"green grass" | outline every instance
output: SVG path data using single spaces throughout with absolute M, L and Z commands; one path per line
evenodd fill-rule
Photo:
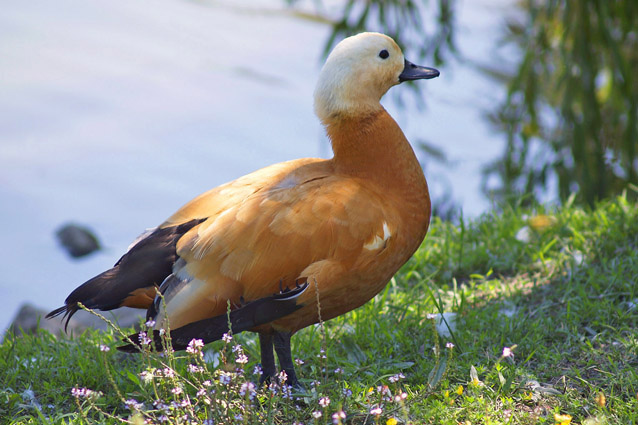
M 142 423 L 144 417 L 158 420 L 160 413 L 151 406 L 154 400 L 183 402 L 186 393 L 192 405 L 169 410 L 170 423 L 185 423 L 174 417 L 187 413 L 196 424 L 213 417 L 216 423 L 333 424 L 332 415 L 342 409 L 348 416 L 341 423 L 364 424 L 422 423 L 441 424 L 556 424 L 555 414 L 570 415 L 572 423 L 601 424 L 638 424 L 638 208 L 621 197 L 588 211 L 569 205 L 554 210 L 539 206 L 533 210 L 509 209 L 458 225 L 434 220 L 424 245 L 376 298 L 359 309 L 319 326 L 307 328 L 293 337 L 293 354 L 306 362 L 297 368 L 309 392 L 292 400 L 263 388 L 253 402 L 238 394 L 242 383 L 259 379 L 251 373 L 259 357 L 258 343 L 252 334 L 235 335 L 249 358 L 244 377 L 236 375 L 228 386 L 219 382 L 221 370 L 234 370 L 232 344 L 216 343 L 207 346 L 206 374 L 187 372 L 188 363 L 203 364 L 196 356 L 180 353 L 176 356 L 132 355 L 100 351 L 99 344 L 115 347 L 120 337 L 114 330 L 104 333 L 89 331 L 74 339 L 57 339 L 47 333 L 21 337 L 6 335 L 0 349 L 0 423 Z M 448 339 L 437 334 L 428 313 L 456 312 L 456 328 Z M 168 366 L 178 373 L 175 378 L 156 378 L 145 384 L 139 374 L 144 371 Z M 102 393 L 94 399 L 73 398 L 71 388 L 83 386 Z M 128 398 L 143 403 L 138 412 L 124 405 Z M 514 347 L 514 358 L 502 358 L 504 347 Z M 331 405 L 321 408 L 318 400 L 327 396 Z M 185 393 L 173 395 L 170 390 L 181 385 Z M 396 382 L 391 377 L 401 372 L 406 377 Z M 395 402 L 394 397 L 403 393 L 406 399 Z M 453 349 L 444 348 L 448 340 L 455 344 Z M 313 418 L 313 412 L 322 412 L 321 418 Z M 323 347 L 327 358 L 319 356 Z

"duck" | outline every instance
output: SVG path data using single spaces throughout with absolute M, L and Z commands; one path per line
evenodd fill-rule
M 431 206 L 428 187 L 421 165 L 400 127 L 379 102 L 390 88 L 406 81 L 437 78 L 440 71 L 408 62 L 397 43 L 385 34 L 365 32 L 344 39 L 333 48 L 321 70 L 314 94 L 314 109 L 332 145 L 333 158 L 304 158 L 271 165 L 210 190 L 192 199 L 157 227 L 142 234 L 112 268 L 83 283 L 66 298 L 65 305 L 50 312 L 47 318 L 63 315 L 67 322 L 81 307 L 105 311 L 125 306 L 146 309 L 146 318 L 154 324 L 145 341 L 132 334 L 129 343 L 118 348 L 126 352 L 136 352 L 148 343 L 153 349 L 162 350 L 162 335 L 169 329 L 173 350 L 186 349 L 193 338 L 208 343 L 238 332 L 251 331 L 259 334 L 263 383 L 276 377 L 275 352 L 290 386 L 300 386 L 291 354 L 291 337 L 300 329 L 340 316 L 365 304 L 380 292 L 423 242 L 430 222 Z

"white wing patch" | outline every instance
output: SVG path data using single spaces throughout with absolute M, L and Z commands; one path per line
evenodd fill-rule
M 364 249 L 372 251 L 380 249 L 384 247 L 387 241 L 392 235 L 389 229 L 387 222 L 383 221 L 383 237 L 376 235 L 372 241 L 364 245 Z

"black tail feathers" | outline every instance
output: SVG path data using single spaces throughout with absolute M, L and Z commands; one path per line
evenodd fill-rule
M 68 304 L 64 306 L 58 308 L 48 313 L 45 317 L 46 319 L 50 319 L 58 316 L 63 314 L 62 320 L 65 321 L 64 328 L 65 332 L 67 332 L 68 325 L 71 318 L 79 309 L 77 302 L 72 304 Z
M 65 331 L 71 318 L 79 309 L 78 302 L 82 303 L 88 308 L 106 311 L 120 307 L 131 294 L 138 290 L 143 290 L 159 286 L 172 272 L 173 265 L 177 259 L 176 248 L 177 241 L 192 228 L 206 219 L 195 219 L 172 227 L 158 228 L 146 234 L 133 244 L 130 250 L 120 258 L 114 267 L 94 277 L 81 285 L 70 294 L 65 301 L 66 305 L 50 312 L 46 317 L 51 319 L 63 313 L 66 320 Z

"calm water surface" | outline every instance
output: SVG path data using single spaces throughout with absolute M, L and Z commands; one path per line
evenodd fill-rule
M 216 3 L 157 0 L 151 5 L 141 0 L 123 2 L 70 0 L 15 2 L 0 0 L 0 221 L 4 224 L 0 255 L 2 262 L 0 328 L 5 328 L 21 303 L 28 301 L 45 308 L 58 307 L 75 286 L 112 265 L 140 232 L 161 222 L 186 201 L 205 190 L 269 164 L 300 157 L 329 157 L 330 149 L 312 109 L 312 93 L 321 62 L 321 50 L 330 30 L 326 25 L 295 17 L 274 0 L 257 6 L 227 2 Z M 456 63 L 444 69 L 440 78 L 426 82 L 427 111 L 398 109 L 390 97 L 383 102 L 412 140 L 424 139 L 445 150 L 455 165 L 450 168 L 425 159 L 427 176 L 435 197 L 451 190 L 467 216 L 476 216 L 490 207 L 478 191 L 481 165 L 498 154 L 503 143 L 489 131 L 480 114 L 502 92 L 466 63 Z M 507 0 L 460 1 L 458 43 L 465 57 L 484 61 L 490 57 Z M 54 241 L 53 233 L 60 224 L 72 220 L 92 227 L 107 249 L 84 260 L 71 261 Z

